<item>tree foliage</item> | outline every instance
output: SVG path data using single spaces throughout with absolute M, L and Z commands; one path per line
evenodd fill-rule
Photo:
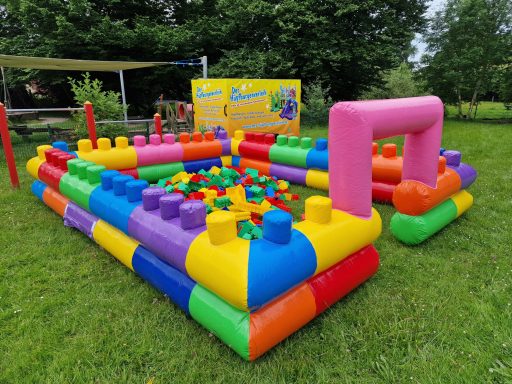
M 84 59 L 165 61 L 207 55 L 210 63 L 210 76 L 222 77 L 301 78 L 306 85 L 318 78 L 324 84 L 330 84 L 330 96 L 336 99 L 351 99 L 357 97 L 361 92 L 380 81 L 379 73 L 383 70 L 395 67 L 408 55 L 413 34 L 422 30 L 426 0 L 363 0 L 304 0 L 299 2 L 294 0 L 144 0 L 70 0 L 65 2 L 56 0 L 7 0 L 5 7 L 0 7 L 0 52 L 12 54 Z M 169 97 L 186 97 L 190 91 L 190 78 L 200 76 L 198 69 L 184 69 L 170 66 L 153 69 L 134 70 L 125 72 L 128 98 L 132 104 L 151 103 L 163 92 Z M 20 82 L 38 78 L 43 86 L 49 86 L 63 99 L 69 97 L 64 79 L 70 74 L 46 71 L 13 71 L 12 81 Z M 116 75 L 99 73 L 99 77 L 108 89 L 119 89 Z
M 441 96 L 445 102 L 459 105 L 459 115 L 463 115 L 461 105 L 463 100 L 471 100 L 469 113 L 474 106 L 479 95 L 489 90 L 489 85 L 495 74 L 506 61 L 512 46 L 511 34 L 512 30 L 512 3 L 508 0 L 448 0 L 444 9 L 438 12 L 430 21 L 430 29 L 426 35 L 427 53 L 423 59 L 425 65 L 424 74 L 429 86 L 433 89 L 434 94 Z
M 375 86 L 363 94 L 363 99 L 381 99 L 398 98 L 419 96 L 425 94 L 424 84 L 421 82 L 413 72 L 409 64 L 403 62 L 396 68 L 382 72 L 382 86 Z

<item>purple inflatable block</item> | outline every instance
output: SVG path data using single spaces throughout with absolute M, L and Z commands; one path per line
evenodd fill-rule
M 301 168 L 285 165 L 280 164 L 272 163 L 270 167 L 270 172 L 271 176 L 274 176 L 288 181 L 295 184 L 306 185 L 306 181 L 307 169 Z
M 77 205 L 71 201 L 69 201 L 64 214 L 64 225 L 68 227 L 72 227 L 77 229 L 88 236 L 89 238 L 93 239 L 93 231 L 95 223 L 98 221 L 98 218 L 88 212 Z
M 461 162 L 461 154 L 459 151 L 451 150 L 445 150 L 443 153 L 443 157 L 445 157 L 447 162 L 446 163 L 447 165 L 457 167 Z
M 187 253 L 190 246 L 193 241 L 198 235 L 206 230 L 206 226 L 204 225 L 191 229 L 183 230 L 180 217 L 178 217 L 168 220 L 162 220 L 160 210 L 145 211 L 141 205 L 132 212 L 128 222 L 128 233 L 161 259 L 187 275 L 185 263 Z
M 229 155 L 231 155 L 231 138 L 228 138 L 228 136 L 227 131 L 220 131 L 217 137 L 221 143 L 222 147 L 222 156 Z
M 469 165 L 464 163 L 461 163 L 457 166 L 448 165 L 448 167 L 456 171 L 459 175 L 461 179 L 461 189 L 465 189 L 468 187 L 476 180 L 477 176 L 477 172 L 474 168 Z M 445 153 L 447 152 L 449 151 L 445 151 Z

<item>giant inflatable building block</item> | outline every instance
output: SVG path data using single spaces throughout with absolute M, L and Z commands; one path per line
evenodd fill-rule
M 307 153 L 306 164 L 306 168 L 311 169 L 315 169 L 327 171 L 328 169 L 328 153 L 327 149 L 328 147 L 328 143 L 327 139 L 323 138 L 316 139 L 315 147 Z
M 152 134 L 149 138 L 149 144 L 146 144 L 146 140 L 145 136 L 134 136 L 133 140 L 134 144 L 134 148 L 137 156 L 137 162 L 136 166 L 140 167 L 153 165 L 156 164 L 179 162 L 183 160 L 183 152 L 184 154 L 183 146 L 178 143 L 175 143 L 175 138 L 174 134 L 167 134 L 163 135 L 163 144 L 162 139 L 159 134 Z
M 78 141 L 78 149 L 76 153 L 79 158 L 88 161 L 105 166 L 109 169 L 116 169 L 114 170 L 135 168 L 137 165 L 137 154 L 133 146 L 128 146 L 128 138 L 124 137 L 117 137 L 115 140 L 115 147 L 112 149 L 110 139 L 106 138 L 101 138 L 97 140 L 98 149 L 93 149 L 91 140 L 83 139 Z
M 245 134 L 245 140 L 241 141 L 238 147 L 238 151 L 241 157 L 269 162 L 270 160 L 269 154 L 271 147 L 275 142 L 275 138 L 273 134 L 253 133 L 249 132 Z
M 152 251 L 106 222 L 89 213 L 66 199 L 67 204 L 62 212 L 65 225 L 77 228 L 109 252 L 117 259 L 166 295 L 190 316 L 227 344 L 245 360 L 254 360 L 307 323 L 377 272 L 379 261 L 378 254 L 373 246 L 368 245 L 339 261 L 326 270 L 304 280 L 297 285 L 259 309 L 249 312 L 235 307 L 157 256 Z M 185 203 L 180 203 L 173 194 L 161 195 L 161 191 L 155 188 L 146 188 L 142 195 L 152 197 L 144 199 L 142 204 L 147 206 L 149 213 L 155 216 L 156 206 L 165 207 L 163 213 L 160 207 L 159 215 L 172 221 L 178 217 L 171 218 Z M 209 240 L 214 247 L 231 241 L 234 231 L 210 231 L 214 229 L 224 229 L 230 212 L 220 211 L 210 217 L 206 232 L 213 234 Z M 283 222 L 291 223 L 290 218 L 277 211 L 275 217 L 270 223 L 267 235 L 274 242 L 285 244 L 289 230 L 282 228 Z M 312 220 L 319 220 L 327 226 L 328 205 L 317 202 L 313 204 L 316 209 L 308 211 Z M 42 193 L 59 194 L 39 181 L 35 181 L 32 189 L 39 195 Z M 252 242 L 239 239 L 248 244 Z
M 183 161 L 187 161 L 208 158 L 218 158 L 222 155 L 223 149 L 222 145 L 219 140 L 215 140 L 213 132 L 206 132 L 204 136 L 201 132 L 194 132 L 192 135 L 192 141 L 189 134 L 185 133 L 181 133 L 179 137 L 183 150 Z
M 308 154 L 311 150 L 312 144 L 312 138 L 306 137 L 300 139 L 295 136 L 288 137 L 284 135 L 279 135 L 276 140 L 276 144 L 271 147 L 270 152 L 270 161 L 274 163 L 279 163 L 303 168 L 307 168 L 307 158 Z

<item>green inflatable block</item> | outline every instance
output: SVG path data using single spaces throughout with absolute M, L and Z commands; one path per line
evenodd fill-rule
M 96 188 L 100 187 L 100 182 L 90 184 L 87 178 L 82 179 L 78 177 L 78 174 L 72 175 L 69 172 L 64 174 L 60 180 L 59 187 L 60 193 L 67 197 L 75 203 L 90 212 L 89 201 L 91 194 Z M 95 174 L 99 172 L 101 167 L 104 170 L 104 166 L 89 165 L 92 169 L 90 173 Z M 87 175 L 87 169 L 85 168 L 82 172 Z M 93 180 L 96 179 L 94 175 Z
M 244 359 L 249 360 L 249 343 L 250 313 L 242 311 L 232 306 L 211 292 L 197 284 L 192 291 L 189 302 L 189 310 L 192 318 L 202 325 L 234 350 Z
M 156 182 L 160 179 L 173 176 L 180 172 L 184 171 L 184 166 L 182 162 L 172 162 L 174 163 L 159 164 L 139 167 L 137 168 L 139 180 L 140 178 L 149 182 Z
M 272 145 L 269 154 L 270 162 L 284 164 L 303 168 L 307 168 L 307 155 L 311 148 L 312 138 L 305 137 L 299 140 L 299 138 L 295 136 L 288 137 L 284 135 L 279 135 L 277 138 L 276 144 Z
M 457 208 L 452 199 L 449 199 L 428 211 L 422 215 L 416 216 L 412 216 L 404 214 L 398 212 L 394 214 L 391 220 L 391 230 L 394 236 L 405 244 L 414 245 L 421 243 L 433 235 L 454 220 L 457 216 Z

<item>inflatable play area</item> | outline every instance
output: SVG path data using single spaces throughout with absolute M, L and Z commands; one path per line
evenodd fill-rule
M 245 359 L 254 360 L 313 319 L 376 273 L 380 257 L 372 243 L 380 236 L 382 225 L 380 215 L 372 206 L 372 200 L 390 203 L 397 209 L 389 224 L 395 237 L 407 245 L 419 244 L 441 230 L 471 207 L 473 199 L 467 189 L 476 179 L 476 170 L 461 161 L 460 152 L 442 149 L 443 105 L 436 96 L 404 99 L 337 103 L 330 110 L 328 139 L 318 139 L 314 144 L 311 138 L 237 131 L 231 139 L 226 132 L 170 135 L 135 136 L 131 146 L 127 137 L 116 137 L 114 147 L 109 139 L 79 140 L 77 152 L 69 151 L 67 143 L 59 142 L 38 147 L 36 156 L 27 162 L 27 170 L 36 180 L 32 186 L 33 193 L 64 219 L 64 225 L 78 229 L 133 271 L 165 294 L 179 307 Z M 328 190 L 330 197 L 314 196 L 306 199 L 303 219 L 295 222 L 287 202 L 298 199 L 290 183 Z M 380 149 L 374 140 L 405 135 L 404 149 L 399 157 L 396 145 L 386 144 Z

